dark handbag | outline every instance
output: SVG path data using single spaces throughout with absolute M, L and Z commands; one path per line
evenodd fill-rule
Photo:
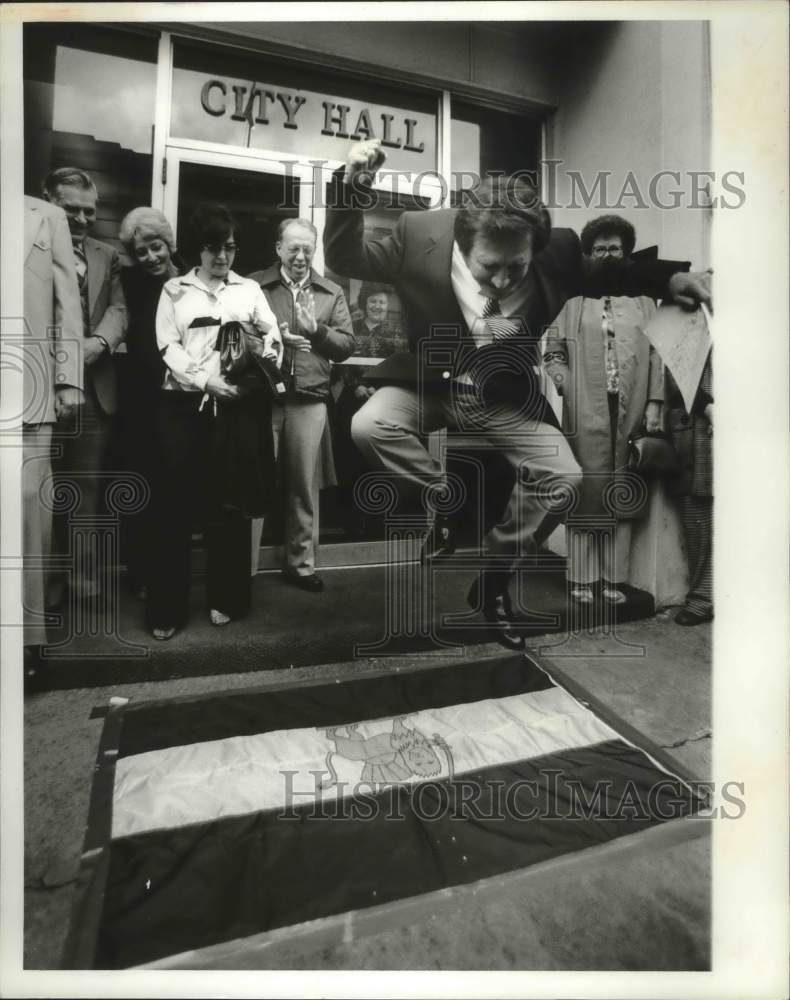
M 232 384 L 238 384 L 244 375 L 248 373 L 251 367 L 251 358 L 246 339 L 246 334 L 241 324 L 236 321 L 230 321 L 220 326 L 214 348 L 219 352 L 220 360 L 220 371 L 226 380 Z
M 220 373 L 232 384 L 243 384 L 251 388 L 266 386 L 271 396 L 275 397 L 284 394 L 286 390 L 280 371 L 275 361 L 263 356 L 261 339 L 247 333 L 239 321 L 230 321 L 220 326 L 215 346 L 220 355 Z
M 629 453 L 628 468 L 646 478 L 655 477 L 672 477 L 680 473 L 680 463 L 673 444 L 669 437 L 663 432 L 637 435 L 629 439 Z

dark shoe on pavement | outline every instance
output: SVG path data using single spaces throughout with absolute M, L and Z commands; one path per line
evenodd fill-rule
M 446 517 L 437 514 L 432 527 L 425 538 L 420 555 L 420 560 L 423 564 L 429 560 L 445 558 L 455 553 L 456 547 L 454 530 Z
M 708 622 L 713 619 L 713 615 L 712 611 L 707 613 L 699 614 L 693 612 L 683 607 L 676 615 L 674 620 L 676 624 L 683 626 L 694 626 Z
M 525 648 L 524 636 L 517 631 L 513 619 L 512 607 L 506 577 L 500 573 L 482 577 L 484 581 L 481 585 L 481 578 L 477 579 L 470 590 L 467 599 L 470 606 L 474 609 L 478 609 L 482 603 L 482 614 L 491 627 L 493 638 L 508 650 L 522 652 Z
M 316 574 L 301 576 L 284 573 L 283 578 L 287 583 L 300 589 L 313 593 L 321 592 L 324 588 L 323 580 Z

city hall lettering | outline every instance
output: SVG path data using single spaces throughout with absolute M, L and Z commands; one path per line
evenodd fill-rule
M 300 111 L 308 101 L 308 97 L 262 87 L 236 84 L 228 85 L 218 78 L 205 81 L 201 91 L 202 110 L 213 117 L 222 117 L 230 113 L 231 120 L 256 125 L 269 125 L 271 121 L 287 129 L 295 130 L 299 128 Z M 417 140 L 416 131 L 418 123 L 416 119 L 405 117 L 396 121 L 396 115 L 385 111 L 373 115 L 367 106 L 353 111 L 351 105 L 325 99 L 321 101 L 323 124 L 321 135 L 352 141 L 380 138 L 383 146 L 418 153 L 424 153 L 425 143 Z

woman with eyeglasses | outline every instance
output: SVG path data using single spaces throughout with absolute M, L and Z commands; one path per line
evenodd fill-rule
M 597 591 L 605 603 L 616 605 L 628 600 L 620 585 L 628 579 L 633 521 L 646 513 L 646 493 L 627 470 L 630 438 L 642 429 L 653 434 L 661 429 L 663 397 L 663 365 L 642 331 L 657 309 L 652 297 L 629 294 L 630 257 L 636 241 L 634 226 L 618 216 L 603 216 L 589 222 L 580 233 L 585 269 L 584 294 L 569 300 L 548 331 L 543 362 L 563 401 L 562 426 L 584 475 L 579 496 L 567 526 L 567 574 L 571 597 L 577 604 L 593 604 Z
M 190 551 L 193 527 L 205 528 L 207 555 L 207 594 L 210 624 L 220 626 L 248 614 L 250 602 L 251 572 L 250 518 L 264 514 L 273 480 L 273 463 L 268 400 L 262 393 L 230 383 L 221 372 L 217 340 L 221 325 L 234 321 L 262 341 L 261 354 L 281 362 L 282 343 L 276 320 L 258 284 L 234 273 L 236 222 L 223 205 L 199 205 L 190 221 L 194 245 L 201 247 L 199 265 L 165 283 L 156 316 L 156 338 L 166 370 L 160 400 L 159 431 L 164 460 L 162 488 L 156 504 L 157 533 L 156 572 L 149 589 L 148 620 L 155 639 L 169 639 L 187 623 L 191 569 Z M 243 440 L 235 442 L 222 433 L 222 421 L 227 417 Z

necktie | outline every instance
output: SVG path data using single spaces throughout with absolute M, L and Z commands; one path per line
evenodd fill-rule
M 84 285 L 87 272 L 87 262 L 83 247 L 74 243 L 73 248 L 75 258 L 75 262 L 80 289 L 82 289 Z
M 87 289 L 87 260 L 85 254 L 83 244 L 73 244 L 73 249 L 83 315 L 83 324 L 87 332 L 89 325 L 88 296 Z
M 495 298 L 487 298 L 482 311 L 482 317 L 485 321 L 485 325 L 494 343 L 520 334 L 521 321 L 515 317 L 507 318 L 501 315 L 501 306 L 499 300 Z

